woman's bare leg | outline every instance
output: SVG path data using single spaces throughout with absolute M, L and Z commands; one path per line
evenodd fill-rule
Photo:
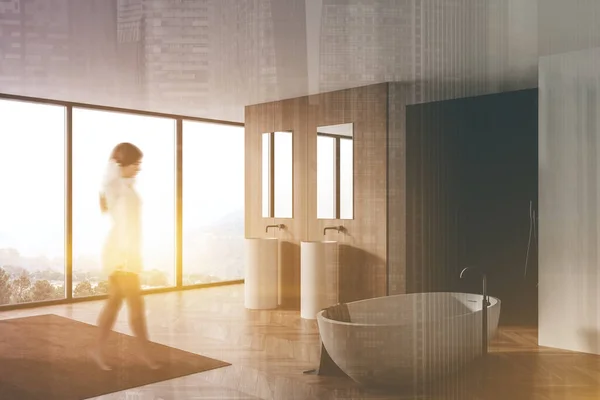
M 112 330 L 123 301 L 123 295 L 121 287 L 120 277 L 112 274 L 109 278 L 109 297 L 102 310 L 98 318 L 99 334 L 97 340 L 96 347 L 90 351 L 90 354 L 99 367 L 104 370 L 110 370 L 111 368 L 104 361 L 104 356 L 103 354 L 106 341 L 111 331 Z
M 126 297 L 129 309 L 129 321 L 132 330 L 137 339 L 138 353 L 139 356 L 150 368 L 155 369 L 160 367 L 153 359 L 150 354 L 148 345 L 149 341 L 146 321 L 145 304 L 143 296 L 141 292 L 141 287 L 138 275 L 131 275 L 127 286 Z

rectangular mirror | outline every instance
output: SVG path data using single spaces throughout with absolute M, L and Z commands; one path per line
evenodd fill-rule
M 270 189 L 271 185 L 271 161 L 272 155 L 270 154 L 271 146 L 271 133 L 263 133 L 262 136 L 262 215 L 265 219 L 272 216 L 271 210 L 272 208 L 271 191 Z
M 353 219 L 353 184 L 354 180 L 353 169 L 353 123 L 317 127 L 317 219 Z
M 288 131 L 262 133 L 262 216 L 265 218 L 293 218 L 293 147 L 292 132 Z

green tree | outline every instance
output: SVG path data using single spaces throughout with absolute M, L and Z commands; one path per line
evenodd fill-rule
M 10 281 L 10 277 L 4 269 L 0 268 L 0 304 L 2 305 L 9 304 L 11 299 L 12 289 Z
M 74 290 L 74 296 L 77 297 L 83 297 L 90 296 L 94 295 L 94 291 L 92 287 L 90 281 L 86 280 L 77 284 L 77 285 Z
M 147 272 L 145 276 L 142 279 L 142 283 L 152 287 L 163 287 L 168 286 L 168 280 L 166 274 L 162 271 L 156 270 L 152 270 Z
M 53 271 L 49 269 L 47 269 L 42 271 L 42 270 L 32 273 L 32 277 L 36 280 L 46 280 L 50 281 L 54 280 L 55 281 L 64 280 L 64 273 L 59 272 L 57 271 Z
M 96 287 L 95 288 L 95 294 L 100 295 L 109 293 L 108 292 L 108 282 L 106 281 L 100 281 Z
M 31 284 L 31 280 L 28 272 L 23 271 L 20 276 L 12 281 L 12 287 L 13 301 L 16 303 L 20 303 L 27 302 L 31 300 L 30 292 Z
M 64 286 L 57 286 L 59 287 L 54 287 L 54 299 L 61 299 L 65 298 L 65 290 Z
M 46 280 L 37 280 L 31 290 L 31 301 L 41 301 L 50 300 L 55 298 L 55 291 L 53 286 Z

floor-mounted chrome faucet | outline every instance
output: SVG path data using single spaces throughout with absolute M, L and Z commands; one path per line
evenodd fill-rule
M 478 272 L 482 277 L 482 294 L 483 298 L 482 303 L 482 356 L 485 357 L 488 352 L 488 336 L 487 309 L 490 304 L 487 294 L 487 282 L 486 274 L 476 268 L 470 267 L 465 267 L 460 273 L 460 277 L 462 280 L 464 273 L 468 270 L 472 270 Z
M 279 230 L 284 229 L 285 229 L 285 225 L 283 224 L 275 224 L 271 225 L 267 225 L 265 229 L 265 232 L 268 232 L 269 228 L 278 228 Z

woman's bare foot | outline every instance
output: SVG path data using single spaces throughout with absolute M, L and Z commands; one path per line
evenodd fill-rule
M 157 370 L 161 367 L 159 363 L 157 362 L 145 352 L 141 352 L 137 354 L 138 358 L 145 363 L 147 367 L 153 370 Z
M 105 363 L 102 354 L 101 350 L 98 348 L 88 349 L 88 354 L 97 365 L 99 368 L 105 371 L 111 371 L 112 369 L 110 366 Z
M 160 368 L 160 364 L 154 360 L 153 356 L 150 356 L 150 352 L 148 348 L 148 343 L 145 341 L 138 341 L 136 348 L 135 354 L 139 360 L 141 360 L 145 365 L 151 369 L 156 370 Z

